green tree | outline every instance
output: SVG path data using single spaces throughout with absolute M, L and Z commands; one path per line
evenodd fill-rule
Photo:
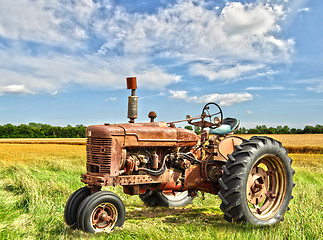
M 315 133 L 315 127 L 311 126 L 305 126 L 304 130 L 302 131 L 306 134 L 311 134 Z
M 285 125 L 282 129 L 281 133 L 284 134 L 289 134 L 290 132 L 290 131 L 289 127 Z
M 318 133 L 323 133 L 323 125 L 321 125 L 317 124 L 315 127 L 315 132 Z
M 201 128 L 198 126 L 194 126 L 194 132 L 198 135 L 202 134 L 201 133 Z

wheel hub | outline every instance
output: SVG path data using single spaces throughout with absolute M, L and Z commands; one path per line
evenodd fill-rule
M 247 189 L 247 198 L 250 203 L 254 205 L 257 205 L 264 200 L 268 191 L 268 176 L 266 172 L 263 168 L 259 167 L 254 167 L 250 173 L 249 175 Z
M 113 228 L 114 227 L 118 217 L 118 214 L 116 208 L 113 204 L 109 203 L 103 203 L 96 207 L 92 214 L 92 225 L 96 232 L 97 231 L 101 231 L 110 232 Z
M 285 195 L 286 187 L 285 189 L 286 176 L 284 171 L 277 157 L 273 155 L 264 155 L 256 162 L 250 171 L 247 182 L 246 190 L 247 198 L 249 209 L 254 216 L 260 219 L 269 219 L 275 215 L 281 205 Z
M 102 221 L 106 221 L 108 217 L 108 216 L 106 212 L 102 212 L 99 217 L 99 220 Z

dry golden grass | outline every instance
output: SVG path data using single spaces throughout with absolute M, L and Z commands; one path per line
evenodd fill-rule
M 291 153 L 310 153 L 323 154 L 323 134 L 268 134 L 259 136 L 268 136 L 282 142 L 283 146 Z M 0 146 L 4 144 L 34 144 L 65 145 L 86 145 L 86 138 L 45 138 L 35 139 L 29 138 L 31 139 L 0 139 Z M 255 135 L 249 134 L 241 134 L 240 136 L 246 139 L 250 138 Z
M 268 136 L 277 140 L 281 142 L 284 146 L 293 147 L 306 147 L 304 146 L 313 147 L 319 147 L 323 148 L 323 134 L 269 134 L 263 135 L 259 134 L 256 136 Z M 18 139 L 20 138 L 12 139 L 0 139 L 0 144 L 4 143 L 25 144 L 56 144 L 85 145 L 87 140 L 84 138 L 32 138 L 28 139 L 26 138 Z M 241 134 L 240 136 L 247 139 L 251 138 L 254 134 Z
M 85 145 L 86 143 L 86 138 L 2 138 L 4 139 L 0 139 L 0 144 L 46 144 L 56 144 L 75 145 Z
M 323 134 L 271 134 L 263 135 L 259 134 L 256 136 L 267 136 L 282 142 L 283 146 L 288 147 L 318 147 L 323 148 Z M 252 134 L 240 134 L 242 135 L 237 135 L 247 139 L 248 139 L 255 135 Z
M 12 166 L 18 164 L 28 164 L 31 162 L 36 163 L 46 161 L 59 162 L 60 160 L 71 159 L 86 159 L 86 152 L 85 145 L 71 145 L 49 144 L 14 144 L 0 144 L 0 164 L 4 166 Z

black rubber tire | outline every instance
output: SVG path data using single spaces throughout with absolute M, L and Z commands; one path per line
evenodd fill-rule
M 77 222 L 78 228 L 86 232 L 94 233 L 99 232 L 109 232 L 113 230 L 115 226 L 120 227 L 124 224 L 126 212 L 125 211 L 125 207 L 122 201 L 115 193 L 107 191 L 99 191 L 89 196 L 83 201 L 78 210 L 77 217 Z M 106 203 L 111 204 L 117 212 L 117 217 L 116 221 L 113 225 L 103 229 L 94 229 L 92 222 L 92 214 L 97 207 Z
M 295 172 L 291 167 L 292 159 L 287 154 L 287 150 L 283 148 L 281 143 L 269 137 L 253 137 L 249 140 L 245 140 L 241 145 L 235 147 L 234 153 L 228 155 L 229 159 L 223 167 L 223 174 L 219 181 L 221 188 L 220 192 L 218 194 L 222 201 L 220 208 L 225 214 L 224 218 L 230 222 L 241 222 L 250 223 L 257 226 L 272 225 L 277 223 L 283 220 L 285 212 L 289 210 L 288 205 L 292 198 L 292 190 L 295 185 L 293 181 L 293 176 Z M 268 219 L 261 217 L 261 212 L 257 217 L 257 213 L 252 213 L 247 198 L 247 183 L 249 175 L 256 164 L 266 158 L 267 155 L 270 160 L 272 157 L 282 173 L 285 184 L 279 182 L 284 189 L 283 193 L 279 193 L 279 201 Z M 276 179 L 278 175 L 274 172 L 273 177 L 274 175 Z M 273 203 L 277 200 L 273 197 Z
M 161 192 L 147 189 L 145 194 L 139 195 L 140 199 L 148 206 L 157 206 L 174 207 L 178 207 L 185 206 L 189 204 L 192 204 L 192 200 L 195 198 L 188 195 L 187 191 L 181 192 L 178 193 L 178 196 L 170 196 L 166 195 Z
M 87 197 L 91 194 L 91 190 L 90 189 L 86 187 L 83 187 L 79 189 L 72 194 L 67 201 L 65 206 L 64 217 L 66 224 L 70 226 L 73 229 L 77 228 L 77 211 L 80 205 L 86 197 Z

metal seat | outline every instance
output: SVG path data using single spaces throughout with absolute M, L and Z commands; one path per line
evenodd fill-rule
M 233 118 L 226 118 L 224 119 L 223 119 L 222 123 L 219 127 L 214 129 L 210 129 L 209 133 L 215 135 L 226 135 L 236 130 L 238 127 L 240 123 L 241 122 L 237 119 Z

